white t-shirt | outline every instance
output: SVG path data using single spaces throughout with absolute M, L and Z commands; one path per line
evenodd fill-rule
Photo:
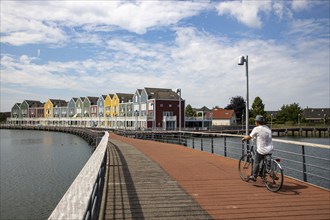
M 273 148 L 272 139 L 272 133 L 270 129 L 265 125 L 259 125 L 253 129 L 250 135 L 256 142 L 257 150 L 257 152 L 263 155 L 271 152 Z

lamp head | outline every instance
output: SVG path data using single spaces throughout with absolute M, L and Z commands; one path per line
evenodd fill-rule
M 245 56 L 240 56 L 239 58 L 238 65 L 244 65 L 245 60 L 246 61 L 244 57 Z

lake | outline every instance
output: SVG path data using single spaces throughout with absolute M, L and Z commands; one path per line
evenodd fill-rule
M 21 130 L 6 130 L 0 129 L 1 139 L 1 167 L 1 179 L 1 206 L 0 219 L 47 219 L 73 181 L 89 158 L 92 153 L 90 146 L 81 138 L 71 134 L 54 132 Z

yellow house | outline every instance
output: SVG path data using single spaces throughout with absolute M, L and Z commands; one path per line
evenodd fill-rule
M 53 118 L 53 104 L 51 99 L 50 99 L 45 103 L 44 108 L 44 117 L 47 118 Z
M 111 113 L 111 117 L 118 116 L 119 114 L 119 99 L 117 95 L 118 94 L 114 94 L 112 98 Z
M 105 99 L 104 104 L 104 117 L 107 118 L 111 117 L 111 108 L 112 98 L 113 94 L 108 94 Z
M 110 118 L 111 116 L 111 106 L 113 94 L 108 94 L 105 99 L 104 102 L 104 112 L 105 124 L 106 126 L 110 126 L 111 124 Z

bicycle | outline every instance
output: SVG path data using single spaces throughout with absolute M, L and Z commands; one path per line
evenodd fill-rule
M 261 178 L 263 182 L 269 191 L 276 192 L 278 191 L 282 188 L 284 176 L 283 175 L 283 170 L 280 164 L 280 159 L 274 159 L 272 158 L 272 154 L 267 154 L 261 161 L 259 169 L 259 175 Z M 253 150 L 253 146 L 252 144 L 251 149 L 248 149 L 246 154 L 242 155 L 240 159 L 239 158 L 238 170 L 240 177 L 243 181 L 247 182 L 251 179 L 248 178 L 252 175 L 253 168 L 254 158 L 255 151 Z

